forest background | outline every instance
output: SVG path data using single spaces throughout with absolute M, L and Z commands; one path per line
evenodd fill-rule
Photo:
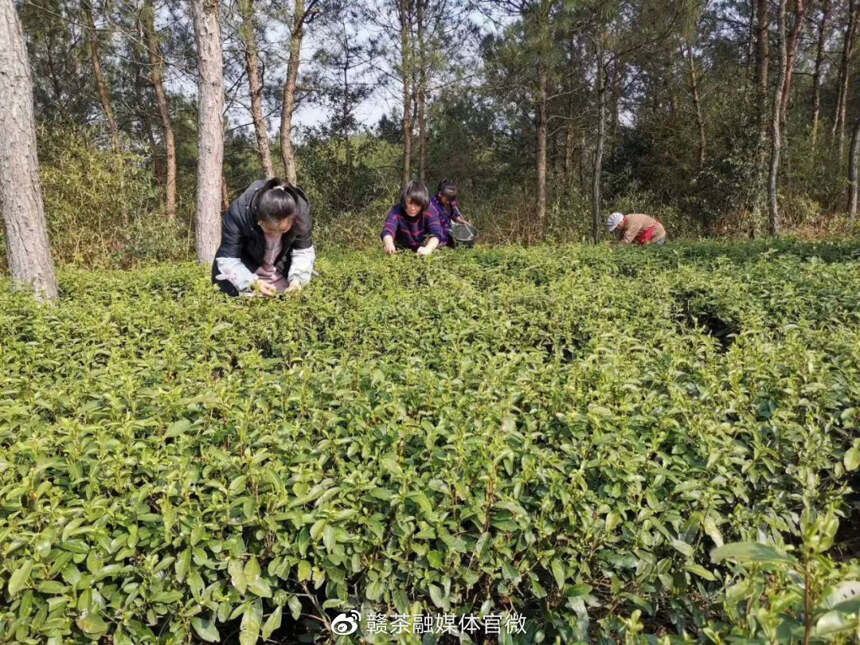
M 376 243 L 382 220 L 407 178 L 423 178 L 432 188 L 444 177 L 458 182 L 462 209 L 490 243 L 597 241 L 604 236 L 602 221 L 610 210 L 649 212 L 662 220 L 673 237 L 851 234 L 855 229 L 857 133 L 860 122 L 856 45 L 860 3 L 854 0 L 567 1 L 359 0 L 353 2 L 234 0 L 212 4 L 220 29 L 224 71 L 222 209 L 257 177 L 283 175 L 304 189 L 312 201 L 317 245 L 365 246 Z M 127 267 L 147 262 L 193 258 L 199 149 L 198 90 L 204 77 L 191 3 L 153 0 L 27 0 L 17 4 L 32 72 L 41 184 L 54 260 L 94 267 Z

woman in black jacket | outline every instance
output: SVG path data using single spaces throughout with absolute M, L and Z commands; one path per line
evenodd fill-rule
M 282 291 L 299 290 L 311 280 L 315 256 L 311 233 L 310 203 L 300 189 L 276 178 L 256 181 L 239 197 L 231 203 L 223 219 L 221 243 L 217 251 L 212 270 L 212 280 L 226 293 L 233 296 L 255 292 L 265 296 L 273 296 Z

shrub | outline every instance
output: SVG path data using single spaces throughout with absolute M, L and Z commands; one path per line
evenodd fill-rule
M 801 612 L 794 573 L 766 576 L 711 561 L 710 551 L 725 542 L 759 542 L 785 553 L 810 540 L 806 518 L 817 511 L 837 549 L 845 549 L 852 521 L 851 477 L 857 466 L 860 305 L 857 243 L 760 245 L 690 244 L 644 249 L 561 247 L 440 252 L 426 259 L 356 252 L 320 258 L 318 278 L 302 293 L 274 300 L 227 299 L 212 289 L 206 272 L 190 264 L 100 274 L 68 269 L 60 274 L 61 302 L 49 309 L 5 288 L 0 293 L 4 369 L 0 379 L 0 506 L 3 511 L 0 634 L 16 642 L 110 638 L 114 643 L 256 640 L 261 636 L 287 642 L 331 640 L 326 628 L 338 612 L 360 608 L 367 640 L 390 643 L 390 635 L 368 636 L 368 615 L 424 615 L 526 616 L 525 634 L 500 634 L 503 643 L 631 641 L 716 637 L 762 639 Z M 823 565 L 815 599 L 843 590 L 857 569 L 836 564 L 819 541 Z M 762 602 L 738 603 L 736 583 Z M 856 562 L 856 547 L 839 555 Z

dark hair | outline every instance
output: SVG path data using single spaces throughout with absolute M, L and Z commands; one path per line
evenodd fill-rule
M 420 205 L 422 214 L 425 210 L 430 202 L 430 197 L 429 192 L 424 182 L 418 181 L 411 181 L 403 191 L 401 197 L 401 206 L 405 209 L 407 202 L 412 202 Z
M 450 200 L 456 199 L 457 195 L 457 188 L 454 182 L 444 179 L 438 184 L 437 194 L 445 197 Z
M 296 194 L 292 186 L 278 178 L 273 178 L 266 181 L 264 185 L 255 193 L 251 203 L 251 210 L 256 220 L 265 222 L 280 221 L 295 216 L 298 212 Z

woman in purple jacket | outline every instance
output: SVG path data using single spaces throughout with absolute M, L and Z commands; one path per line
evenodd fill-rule
M 397 247 L 407 248 L 422 256 L 431 254 L 443 240 L 444 236 L 436 210 L 431 206 L 429 192 L 425 184 L 419 181 L 411 181 L 402 193 L 400 202 L 393 207 L 388 214 L 381 235 L 384 250 L 388 255 L 397 253 Z
M 471 227 L 471 225 L 462 215 L 458 208 L 457 199 L 457 188 L 454 182 L 444 179 L 439 183 L 436 195 L 431 199 L 431 207 L 435 209 L 439 216 L 440 222 L 444 238 L 441 244 L 453 246 L 453 241 L 451 238 L 452 223 L 461 223 Z

